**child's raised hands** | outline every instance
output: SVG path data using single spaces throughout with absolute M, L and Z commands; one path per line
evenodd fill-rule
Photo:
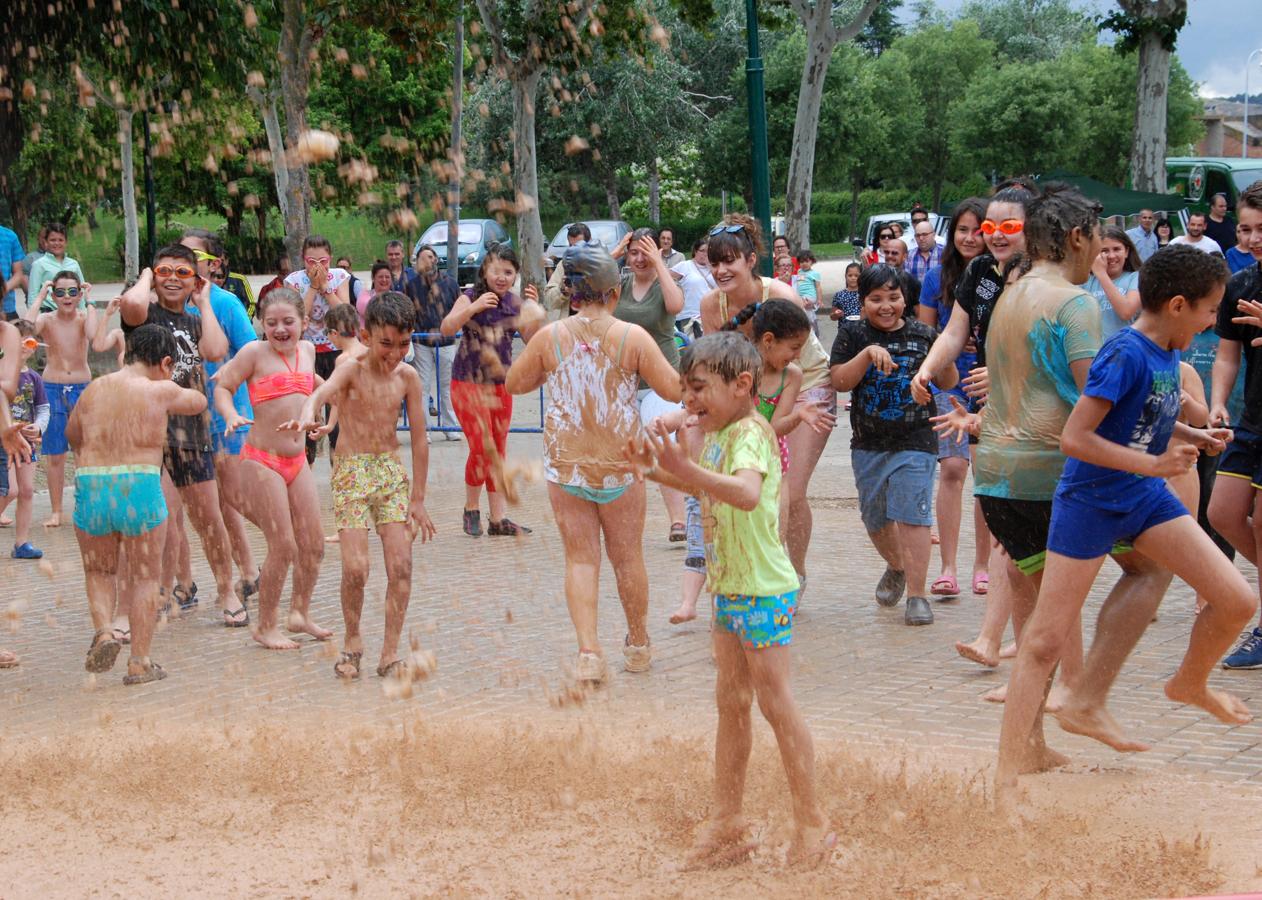
M 940 435 L 944 435 L 957 442 L 967 436 L 975 436 L 979 433 L 980 417 L 969 412 L 955 395 L 948 394 L 952 408 L 948 413 L 931 417 L 930 421 L 933 425 L 933 430 Z
M 967 377 L 962 380 L 961 386 L 966 394 L 972 399 L 983 400 L 989 395 L 989 379 L 987 367 L 977 367 L 972 369 Z
M 897 364 L 886 349 L 877 345 L 869 345 L 866 349 L 871 364 L 882 374 L 887 376 L 899 368 Z
M 235 412 L 232 416 L 225 418 L 225 434 L 231 434 L 241 428 L 253 425 L 253 420 L 245 417 Z M 214 375 L 218 375 L 217 371 Z
M 827 434 L 836 426 L 837 416 L 827 408 L 827 401 L 820 400 L 802 404 L 797 411 L 800 420 L 805 423 L 814 431 L 819 434 Z
M 471 304 L 471 308 L 476 312 L 480 312 L 498 306 L 500 301 L 499 297 L 493 291 L 486 291 L 481 295 Z

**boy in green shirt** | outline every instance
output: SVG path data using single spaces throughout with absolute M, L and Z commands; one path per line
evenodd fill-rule
M 81 282 L 86 281 L 78 262 L 66 254 L 67 235 L 66 226 L 60 223 L 51 223 L 45 226 L 45 243 L 46 253 L 34 262 L 29 273 L 27 290 L 28 308 L 38 300 L 40 312 L 55 312 L 58 306 L 51 297 L 43 296 L 42 291 L 46 283 L 50 283 L 59 272 L 68 271 L 75 273 Z
M 813 741 L 790 688 L 790 644 L 799 588 L 798 577 L 777 535 L 781 473 L 778 446 L 769 424 L 756 412 L 754 391 L 763 363 L 754 345 L 734 331 L 706 335 L 685 350 L 681 365 L 684 407 L 705 436 L 700 462 L 693 462 L 686 449 L 668 436 L 651 434 L 628 445 L 627 459 L 640 471 L 663 484 L 700 496 L 710 590 L 714 596 L 715 622 L 713 648 L 718 671 L 716 693 L 719 717 L 716 739 L 715 807 L 699 834 L 689 859 L 692 865 L 713 865 L 740 860 L 753 849 L 742 813 L 744 782 L 752 745 L 751 701 L 757 695 L 760 709 L 775 732 L 792 797 L 795 828 L 789 851 L 790 864 L 819 864 L 835 843 L 815 796 Z

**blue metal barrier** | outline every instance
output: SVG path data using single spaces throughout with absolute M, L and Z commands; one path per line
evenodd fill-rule
M 414 352 L 433 351 L 434 359 L 435 380 L 438 388 L 437 397 L 431 400 L 438 424 L 427 429 L 432 432 L 444 432 L 461 433 L 462 429 L 458 426 L 445 426 L 441 424 L 443 411 L 442 371 L 439 353 L 440 347 L 429 347 L 415 342 L 425 339 L 446 337 L 439 332 L 414 332 L 412 335 Z M 539 389 L 539 427 L 510 426 L 509 433 L 542 433 L 544 421 L 544 408 L 545 400 L 542 385 Z M 397 430 L 410 430 L 406 407 L 404 404 Z M 458 332 L 454 337 L 458 339 L 462 336 Z M 429 386 L 424 386 L 427 391 Z

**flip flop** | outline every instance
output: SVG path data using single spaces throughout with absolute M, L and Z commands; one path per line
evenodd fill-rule
M 134 675 L 130 673 L 123 678 L 123 684 L 127 686 L 140 685 L 162 680 L 166 678 L 167 674 L 163 668 L 157 663 L 151 662 L 148 667 L 143 673 Z
M 406 671 L 406 662 L 401 659 L 397 659 L 384 666 L 378 666 L 376 670 L 377 675 L 382 679 L 403 676 Z
M 95 632 L 92 644 L 87 652 L 85 664 L 86 672 L 97 674 L 107 672 L 112 668 L 121 649 L 121 643 L 114 638 L 112 630 L 108 629 Z
M 129 645 L 131 642 L 129 629 L 122 629 L 114 628 L 112 631 L 114 639 L 120 644 L 125 645 Z
M 931 594 L 938 596 L 956 596 L 960 593 L 957 579 L 953 576 L 942 576 L 934 582 L 931 587 Z
M 346 680 L 355 680 L 359 678 L 362 652 L 352 652 L 344 651 L 339 654 L 334 667 L 335 677 Z M 344 672 L 343 667 L 349 667 L 350 671 Z
M 223 621 L 224 627 L 233 628 L 249 627 L 250 621 L 248 611 L 243 605 L 241 609 L 231 612 L 227 610 L 223 610 Z
M 975 595 L 983 596 L 988 594 L 989 581 L 987 573 L 978 573 L 974 575 L 972 583 L 972 590 Z

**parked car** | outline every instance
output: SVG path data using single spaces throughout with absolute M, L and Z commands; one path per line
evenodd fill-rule
M 493 219 L 460 219 L 458 223 L 458 282 L 463 286 L 474 282 L 488 247 L 494 244 L 511 244 L 511 239 L 504 227 Z M 440 221 L 433 224 L 423 233 L 414 246 L 412 254 L 413 260 L 421 246 L 428 244 L 433 248 L 438 258 L 440 267 L 446 269 L 448 244 L 448 222 Z
M 582 224 L 586 225 L 591 232 L 593 241 L 598 242 L 611 251 L 625 236 L 633 231 L 632 227 L 626 222 L 618 220 L 584 220 Z M 573 223 L 566 223 L 559 230 L 545 251 L 546 265 L 549 276 L 569 246 L 567 232 Z
M 865 248 L 873 248 L 876 243 L 876 235 L 879 227 L 890 222 L 898 222 L 902 225 L 904 239 L 906 243 L 912 232 L 910 213 L 886 213 L 869 216 L 865 232 L 860 241 Z M 939 245 L 945 244 L 947 227 L 949 227 L 949 217 L 943 216 L 930 212 L 929 221 L 933 224 Z
M 1225 157 L 1169 157 L 1165 160 L 1168 190 L 1182 197 L 1187 207 L 1179 212 L 1179 217 L 1185 224 L 1187 211 L 1208 212 L 1210 199 L 1217 193 L 1225 193 L 1229 211 L 1234 211 L 1240 193 L 1254 182 L 1262 179 L 1262 159 Z

